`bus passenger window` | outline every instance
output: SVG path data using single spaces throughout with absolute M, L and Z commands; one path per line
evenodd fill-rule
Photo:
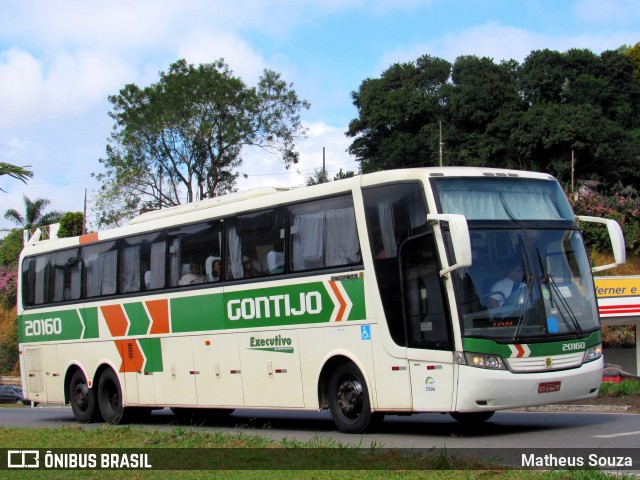
M 301 271 L 358 264 L 362 262 L 352 198 L 348 196 L 342 196 L 294 205 L 289 208 L 291 231 L 291 258 L 290 263 L 293 271 Z
M 163 288 L 165 284 L 166 242 L 164 233 L 155 233 L 147 235 L 138 236 L 122 240 L 120 258 L 120 292 L 125 293 L 152 290 Z
M 116 293 L 117 280 L 116 276 L 117 272 L 117 260 L 118 254 L 116 241 L 87 246 L 82 248 L 82 257 L 85 270 L 84 288 L 86 297 L 95 297 L 103 295 L 110 295 Z
M 55 253 L 53 256 L 52 269 L 53 267 L 53 302 L 57 302 L 80 299 L 81 291 L 81 264 L 78 258 L 78 249 L 74 249 Z
M 285 217 L 283 208 L 278 208 L 239 216 L 226 222 L 227 226 L 227 279 L 253 278 L 284 273 L 284 245 Z
M 221 231 L 221 222 L 217 221 L 184 226 L 169 231 L 169 274 L 170 286 L 174 287 L 201 284 L 215 280 L 209 280 L 207 276 L 208 259 L 214 257 L 220 257 Z M 213 279 L 213 259 L 210 263 L 211 275 Z

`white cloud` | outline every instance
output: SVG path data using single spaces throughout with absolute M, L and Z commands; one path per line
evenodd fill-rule
M 313 170 L 322 168 L 323 147 L 325 147 L 325 165 L 330 178 L 334 177 L 340 169 L 344 171 L 358 171 L 358 163 L 346 151 L 352 140 L 345 136 L 342 128 L 333 126 L 320 121 L 305 125 L 308 130 L 307 138 L 296 143 L 297 149 L 300 154 L 299 163 L 286 170 L 283 164 L 277 157 L 258 150 L 252 150 L 247 152 L 244 163 L 239 171 L 249 174 L 249 178 L 241 178 L 238 185 L 241 190 L 263 186 L 297 187 L 303 185 Z
M 230 33 L 220 32 L 213 33 L 211 32 L 199 31 L 185 38 L 177 49 L 177 58 L 184 58 L 190 63 L 196 64 L 205 63 L 210 63 L 222 57 L 237 76 L 241 77 L 246 84 L 255 84 L 267 64 L 263 57 L 253 47 L 236 35 Z
M 15 48 L 0 53 L 0 103 L 3 107 L 0 111 L 0 127 L 5 128 L 37 124 L 45 124 L 53 119 L 82 115 L 97 105 L 106 105 L 107 96 L 114 92 L 124 84 L 126 78 L 132 76 L 133 72 L 120 60 L 111 55 L 98 52 L 91 53 L 82 51 L 74 53 L 62 51 L 47 59 L 38 58 L 23 50 Z
M 471 55 L 491 58 L 496 62 L 513 59 L 522 62 L 534 50 L 549 49 L 563 51 L 574 48 L 586 48 L 598 53 L 607 49 L 615 49 L 624 44 L 635 44 L 640 35 L 640 31 L 632 32 L 603 33 L 567 35 L 547 34 L 504 25 L 493 21 L 458 32 L 448 34 L 428 42 L 418 43 L 385 53 L 381 58 L 376 75 L 385 70 L 393 63 L 414 61 L 425 53 L 454 62 L 457 57 L 464 55 Z
M 42 48 L 62 48 L 83 45 L 87 48 L 134 48 L 141 45 L 151 47 L 164 37 L 168 25 L 176 21 L 172 17 L 173 9 L 159 8 L 160 2 L 149 0 L 141 0 L 134 2 L 119 0 L 99 3 L 76 0 L 25 2 L 13 0 L 5 3 L 4 12 L 11 11 L 12 15 L 4 15 L 4 20 L 0 20 L 0 26 L 4 37 L 20 38 L 23 43 Z
M 38 60 L 29 54 L 13 47 L 0 55 L 0 103 L 3 107 L 0 111 L 0 127 L 6 127 L 23 122 L 30 118 L 41 102 L 42 66 Z

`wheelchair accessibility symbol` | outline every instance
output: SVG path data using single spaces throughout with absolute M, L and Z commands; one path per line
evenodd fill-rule
M 361 339 L 364 340 L 371 340 L 371 336 L 370 327 L 369 325 L 365 325 L 361 326 Z

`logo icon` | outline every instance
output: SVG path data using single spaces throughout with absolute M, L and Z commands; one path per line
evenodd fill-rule
M 547 368 L 551 368 L 553 366 L 553 362 L 552 358 L 547 357 L 545 360 L 545 367 Z
M 8 450 L 7 465 L 9 469 L 14 468 L 18 469 L 27 468 L 39 468 L 39 450 Z
M 436 390 L 436 381 L 434 377 L 428 376 L 425 380 L 425 390 L 428 392 L 435 392 Z
M 361 328 L 361 339 L 364 340 L 371 340 L 371 335 L 370 326 L 368 325 L 362 325 Z

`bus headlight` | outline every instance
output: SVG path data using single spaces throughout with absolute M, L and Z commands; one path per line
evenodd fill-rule
M 598 345 L 591 347 L 586 351 L 583 359 L 583 363 L 585 363 L 599 359 L 602 355 L 602 346 L 603 345 L 599 344 Z
M 468 365 L 480 368 L 493 369 L 504 370 L 506 368 L 500 356 L 491 354 L 474 353 L 470 352 L 466 352 L 464 353 L 467 366 Z

